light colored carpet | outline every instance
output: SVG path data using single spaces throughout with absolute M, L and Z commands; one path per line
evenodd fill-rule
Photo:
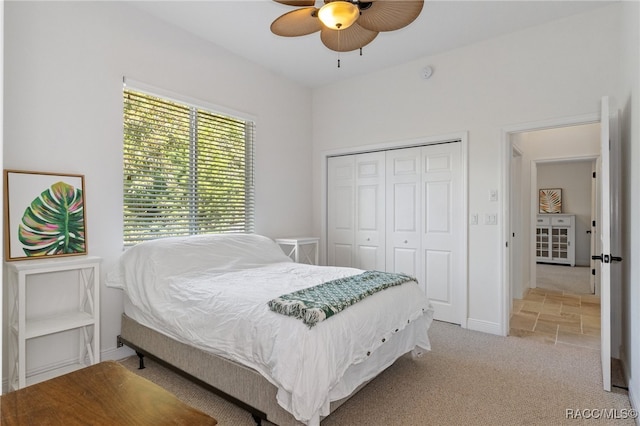
M 607 424 L 603 421 L 566 419 L 566 410 L 611 409 L 618 413 L 631 409 L 626 391 L 616 388 L 611 392 L 603 392 L 598 352 L 568 346 L 542 345 L 537 342 L 515 337 L 502 337 L 467 330 L 451 324 L 436 321 L 430 329 L 433 350 L 415 361 L 409 356 L 403 357 L 322 422 L 322 426 L 373 425 L 546 425 Z M 149 360 L 146 369 L 137 371 L 137 357 L 122 360 L 124 366 L 164 387 L 189 404 L 215 417 L 221 426 L 247 426 L 255 424 L 248 413 Z M 634 424 L 631 419 L 617 419 L 615 425 Z
M 592 294 L 590 283 L 591 268 L 583 266 L 577 266 L 573 267 L 564 265 L 542 264 L 536 264 L 536 287 L 575 294 Z

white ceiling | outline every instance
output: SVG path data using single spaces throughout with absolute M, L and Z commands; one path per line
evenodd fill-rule
M 363 49 L 363 57 L 357 51 L 340 54 L 341 67 L 337 68 L 338 54 L 324 47 L 319 38 L 319 33 L 291 38 L 276 36 L 270 32 L 270 23 L 282 14 L 295 9 L 270 0 L 146 1 L 132 3 L 136 7 L 288 78 L 309 87 L 318 87 L 337 80 L 371 72 L 474 43 L 528 27 L 559 19 L 594 8 L 605 6 L 614 0 L 586 1 L 540 1 L 436 1 L 426 0 L 421 15 L 409 26 L 393 32 L 381 32 L 374 41 Z

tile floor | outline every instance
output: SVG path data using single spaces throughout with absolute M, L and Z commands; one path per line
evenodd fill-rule
M 564 344 L 582 347 L 600 351 L 600 300 L 599 296 L 584 294 L 573 294 L 560 291 L 535 288 L 529 290 L 522 300 L 514 298 L 510 324 L 510 335 L 533 339 L 549 344 Z

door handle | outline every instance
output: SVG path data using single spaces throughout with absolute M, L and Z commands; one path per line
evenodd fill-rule
M 604 263 L 619 262 L 623 260 L 622 257 L 610 255 L 604 255 L 600 254 L 602 255 L 592 255 L 591 258 L 593 260 L 599 260 L 603 262 Z
M 602 254 L 600 255 L 592 255 L 592 260 L 599 260 L 603 262 L 604 263 L 610 263 L 610 256 L 606 254 Z

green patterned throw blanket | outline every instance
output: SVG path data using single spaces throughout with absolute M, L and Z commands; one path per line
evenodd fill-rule
M 300 319 L 311 328 L 319 322 L 324 320 L 343 310 L 368 296 L 390 287 L 402 284 L 416 279 L 403 274 L 375 271 L 366 271 L 362 274 L 336 279 L 308 288 L 283 295 L 268 302 L 268 305 L 272 311 Z

